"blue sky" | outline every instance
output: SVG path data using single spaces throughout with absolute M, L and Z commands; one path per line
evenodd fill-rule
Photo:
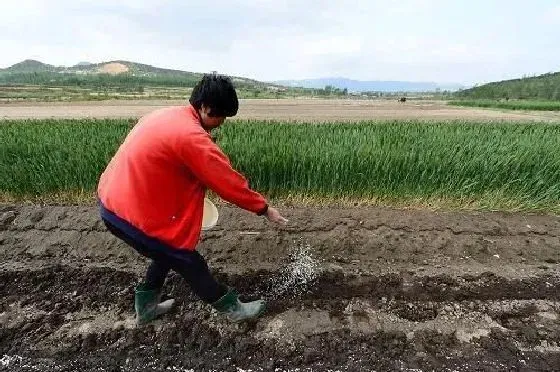
M 181 1 L 103 0 L 92 1 L 66 0 L 3 0 L 0 4 L 0 68 L 29 58 L 56 65 L 72 65 L 81 61 L 98 62 L 120 59 L 196 72 L 218 71 L 222 73 L 264 80 L 297 79 L 333 76 L 364 80 L 392 80 L 456 82 L 468 85 L 560 70 L 560 1 L 550 0 L 519 1 L 515 0 L 397 0 L 341 1 L 249 0 L 237 1 L 185 0 Z

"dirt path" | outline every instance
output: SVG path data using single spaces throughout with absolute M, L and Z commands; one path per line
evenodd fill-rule
M 372 208 L 358 209 L 321 209 L 283 208 L 291 224 L 279 230 L 269 227 L 261 218 L 222 205 L 220 225 L 205 234 L 200 249 L 219 277 L 239 290 L 245 298 L 266 297 L 269 311 L 261 318 L 249 324 L 231 325 L 192 295 L 180 277 L 170 276 L 166 288 L 179 302 L 174 312 L 151 325 L 136 329 L 133 319 L 133 287 L 141 278 L 146 262 L 106 232 L 93 207 L 67 207 L 0 205 L 0 370 L 13 371 L 210 371 L 361 371 L 382 370 L 429 371 L 560 370 L 560 248 L 560 217 L 491 213 L 443 213 Z
M 447 106 L 443 101 L 411 101 L 400 103 L 393 100 L 330 100 L 308 99 L 287 99 L 275 100 L 253 99 L 255 100 L 240 100 L 240 109 L 236 119 L 268 119 L 306 121 L 338 121 L 414 119 L 423 120 L 473 120 L 542 121 L 560 121 L 560 113 L 540 112 L 520 112 Z M 183 105 L 187 101 L 112 101 L 96 101 L 64 103 L 66 102 L 17 104 L 0 104 L 0 119 L 51 118 L 80 118 L 91 117 L 100 118 L 104 117 L 117 118 L 138 117 L 158 108 L 173 105 Z

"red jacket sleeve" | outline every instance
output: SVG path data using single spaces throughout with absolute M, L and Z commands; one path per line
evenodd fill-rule
M 247 180 L 238 172 L 234 170 L 228 158 L 212 140 L 210 135 L 205 132 L 192 132 L 181 139 L 178 150 L 182 160 L 191 171 L 204 185 L 218 194 L 221 198 L 246 210 L 259 214 L 264 214 L 268 207 L 266 199 L 260 194 L 254 191 L 250 188 Z

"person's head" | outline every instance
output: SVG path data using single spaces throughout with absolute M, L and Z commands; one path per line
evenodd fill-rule
M 234 87 L 230 78 L 222 75 L 213 74 L 211 75 L 204 75 L 200 82 L 197 83 L 192 92 L 189 101 L 193 107 L 197 110 L 200 116 L 202 125 L 205 129 L 212 129 L 220 126 L 224 121 L 226 117 L 236 116 L 238 109 L 238 98 Z

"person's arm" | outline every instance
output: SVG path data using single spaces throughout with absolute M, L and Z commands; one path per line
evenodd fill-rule
M 265 198 L 260 194 L 250 188 L 248 182 L 243 175 L 242 175 L 233 168 L 228 158 L 212 140 L 209 134 L 205 132 L 199 132 L 197 133 L 192 133 L 178 146 L 178 150 L 183 161 L 192 172 L 202 183 L 215 192 L 223 199 L 244 209 L 260 215 L 264 215 L 270 220 L 277 223 L 283 223 L 287 222 L 276 209 L 269 206 Z

